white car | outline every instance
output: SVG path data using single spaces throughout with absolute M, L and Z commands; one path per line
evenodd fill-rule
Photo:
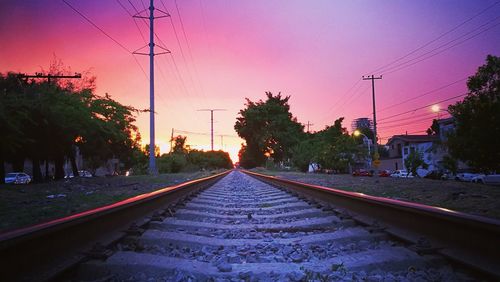
M 14 172 L 12 173 L 8 173 L 5 177 L 4 179 L 6 184 L 29 184 L 31 181 L 32 180 L 30 176 L 25 173 L 21 172 Z
M 500 174 L 496 174 L 488 175 L 481 174 L 472 178 L 471 182 L 476 183 L 488 184 L 493 185 L 499 185 L 500 183 Z
M 472 181 L 476 176 L 476 178 L 481 176 L 485 177 L 484 176 L 483 174 L 473 173 L 458 173 L 455 179 L 459 181 L 468 182 L 472 182 Z
M 412 176 L 411 172 L 407 172 L 406 170 L 396 170 L 390 175 L 391 177 L 400 178 L 413 178 L 413 174 Z

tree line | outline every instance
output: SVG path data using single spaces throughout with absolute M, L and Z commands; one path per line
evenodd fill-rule
M 208 170 L 217 169 L 229 169 L 233 167 L 233 164 L 228 153 L 220 150 L 218 151 L 207 151 L 192 149 L 187 143 L 187 137 L 179 135 L 173 138 L 173 146 L 171 152 L 160 155 L 159 148 L 155 148 L 159 173 L 176 173 L 186 171 Z M 148 161 L 149 146 L 148 144 L 132 168 L 135 174 L 143 174 L 147 173 Z
M 246 168 L 252 168 L 270 163 L 280 166 L 293 166 L 305 172 L 311 163 L 319 164 L 323 169 L 330 169 L 345 172 L 358 160 L 368 157 L 360 139 L 353 138 L 342 124 L 344 117 L 339 118 L 322 130 L 314 133 L 304 132 L 304 128 L 290 112 L 289 96 L 276 95 L 266 91 L 266 99 L 254 102 L 247 98 L 244 109 L 240 110 L 234 127 L 239 136 L 245 140 L 239 153 L 240 165 Z M 497 143 L 500 138 L 500 57 L 489 55 L 486 59 L 486 63 L 478 68 L 477 72 L 467 80 L 468 93 L 465 99 L 449 106 L 448 111 L 454 120 L 455 128 L 447 134 L 445 143 L 440 144 L 447 153 L 442 162 L 444 167 L 456 169 L 458 159 L 475 170 L 485 172 L 500 172 L 500 150 Z M 407 161 L 412 170 L 425 165 L 420 156 L 413 156 Z M 434 120 L 427 134 L 438 134 L 439 124 Z M 368 128 L 362 128 L 361 132 L 373 139 L 373 132 Z M 378 154 L 382 157 L 388 153 L 380 145 Z
M 98 166 L 111 158 L 118 158 L 127 166 L 132 166 L 134 152 L 140 151 L 140 135 L 135 124 L 135 114 L 140 111 L 130 106 L 123 105 L 106 94 L 102 96 L 95 94 L 94 78 L 88 78 L 85 83 L 78 85 L 70 82 L 46 81 L 39 79 L 26 80 L 16 73 L 0 74 L 0 131 L 2 135 L 0 142 L 0 175 L 5 173 L 4 162 L 11 163 L 15 171 L 24 171 L 24 161 L 29 158 L 33 164 L 33 181 L 42 181 L 42 174 L 40 166 L 43 162 L 53 162 L 55 169 L 53 177 L 57 179 L 64 178 L 65 174 L 63 167 L 66 159 L 70 160 L 73 174 L 78 176 L 78 168 L 75 160 L 77 148 L 89 164 Z

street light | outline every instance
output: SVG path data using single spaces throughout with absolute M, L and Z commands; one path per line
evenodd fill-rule
M 353 135 L 357 137 L 361 135 L 363 136 L 363 142 L 367 144 L 368 150 L 368 154 L 370 157 L 369 163 L 369 167 L 371 167 L 371 154 L 370 147 L 371 139 L 370 139 L 364 134 L 360 131 L 359 130 L 355 130 Z
M 440 110 L 441 110 L 439 105 L 437 104 L 435 104 L 431 106 L 431 111 L 437 114 L 437 118 L 439 121 L 440 116 L 439 115 Z

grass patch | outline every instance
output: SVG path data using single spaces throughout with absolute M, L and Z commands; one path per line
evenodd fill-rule
M 357 192 L 363 193 L 369 195 L 394 199 L 450 209 L 476 215 L 500 219 L 500 187 L 480 184 L 460 182 L 452 180 L 447 181 L 415 178 L 410 179 L 398 178 L 392 178 L 354 177 L 350 175 L 338 175 L 318 174 L 295 172 L 279 172 L 273 171 L 271 172 L 261 169 L 258 172 L 278 177 L 311 184 L 324 186 L 346 191 Z
M 171 174 L 163 174 L 155 176 L 142 175 L 125 177 L 126 176 L 79 178 L 37 184 L 21 185 L 0 185 L 0 233 L 10 230 L 52 220 L 110 204 L 138 195 L 191 180 L 208 176 L 221 171 L 199 171 L 195 172 Z

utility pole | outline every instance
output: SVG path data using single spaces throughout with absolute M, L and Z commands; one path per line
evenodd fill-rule
M 375 176 L 378 176 L 378 167 L 380 164 L 379 156 L 378 151 L 377 129 L 376 112 L 375 91 L 375 80 L 380 79 L 382 79 L 382 76 L 374 77 L 376 76 L 372 75 L 370 76 L 363 76 L 362 79 L 365 80 L 371 80 L 372 82 L 372 92 L 373 114 L 373 120 L 374 138 L 373 143 L 374 149 L 373 164 L 375 167 Z
M 68 79 L 79 79 L 83 76 L 79 73 L 75 73 L 74 75 L 62 75 L 50 74 L 36 73 L 33 75 L 22 74 L 18 74 L 19 79 L 25 79 L 26 81 L 30 78 L 38 78 L 47 79 L 48 84 L 50 85 L 51 83 L 51 79 L 65 78 Z M 45 160 L 45 179 L 49 181 L 49 167 L 48 160 Z M 35 179 L 35 181 L 38 181 L 36 175 L 39 174 L 41 178 L 41 172 L 38 172 L 39 168 L 36 170 L 34 170 L 33 175 Z M 74 174 L 77 170 L 76 165 L 73 161 L 72 164 L 72 168 Z
M 308 121 L 307 124 L 307 133 L 311 132 L 310 131 L 310 126 L 315 125 L 313 124 Z
M 155 150 L 155 132 L 154 89 L 154 56 L 163 54 L 170 53 L 170 51 L 163 47 L 157 46 L 164 51 L 159 53 L 154 53 L 154 49 L 155 45 L 154 40 L 154 19 L 159 18 L 171 16 L 169 14 L 159 9 L 154 7 L 154 0 L 150 0 L 149 16 L 140 16 L 141 11 L 132 17 L 136 18 L 149 19 L 150 40 L 149 44 L 133 52 L 133 54 L 148 55 L 150 60 L 150 110 L 150 127 L 149 170 L 149 174 L 155 175 L 159 173 L 156 167 Z M 144 48 L 149 45 L 149 53 L 140 52 L 140 50 Z M 159 11 L 161 15 L 155 17 L 154 12 L 155 9 Z
M 27 79 L 32 78 L 46 78 L 48 83 L 50 84 L 51 83 L 51 79 L 64 78 L 78 79 L 82 77 L 80 73 L 75 73 L 75 75 L 57 75 L 38 73 L 33 74 L 35 75 L 20 74 L 18 75 L 20 79 L 21 78 Z
M 211 113 L 211 151 L 215 150 L 214 149 L 214 140 L 213 119 L 213 112 L 216 111 L 226 111 L 226 109 L 200 109 L 197 111 L 210 111 Z
M 170 152 L 173 152 L 173 148 L 174 134 L 174 129 L 173 127 L 171 132 L 170 147 Z

